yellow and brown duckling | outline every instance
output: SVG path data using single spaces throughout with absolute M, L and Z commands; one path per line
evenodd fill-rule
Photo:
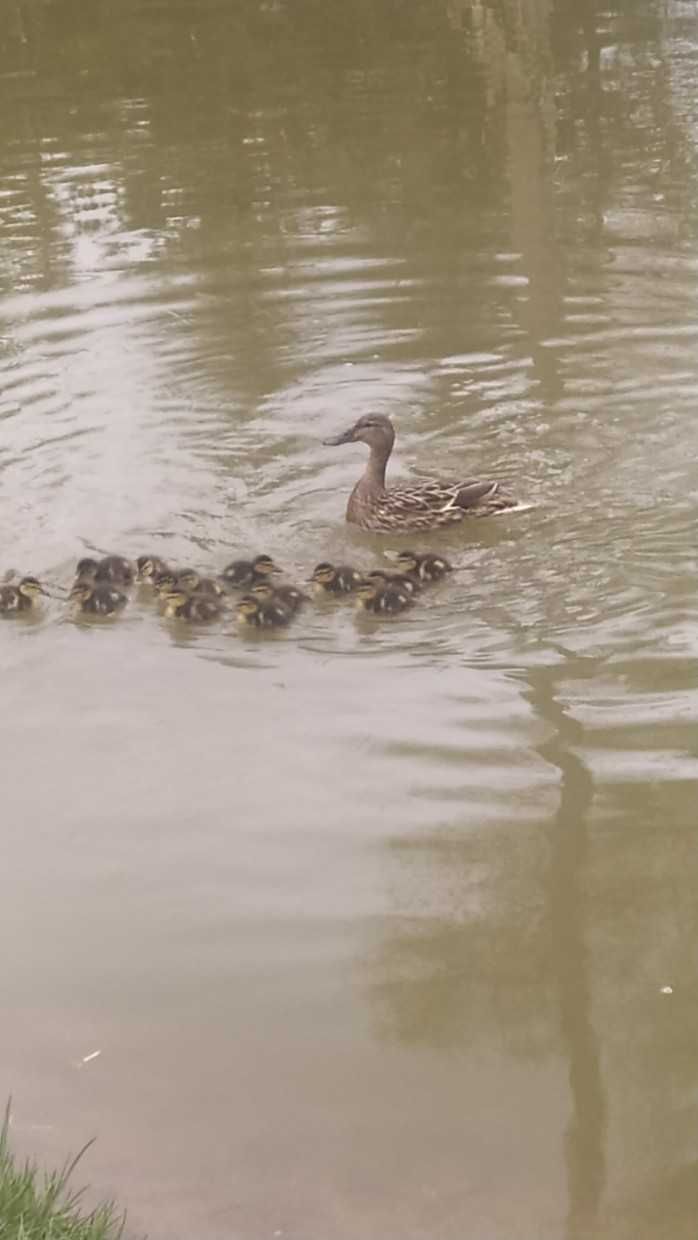
M 421 590 L 421 584 L 418 578 L 407 573 L 391 572 L 381 569 L 370 571 L 366 576 L 366 581 L 375 581 L 384 586 L 395 586 L 411 596 L 413 596 Z
M 16 584 L 7 584 L 0 586 L 0 612 L 5 614 L 29 611 L 35 607 L 41 594 L 46 596 L 47 592 L 36 577 L 25 576 Z
M 250 627 L 263 628 L 276 628 L 288 626 L 294 614 L 290 608 L 273 597 L 269 599 L 259 598 L 252 593 L 241 597 L 237 607 L 237 618 L 240 623 Z
M 261 582 L 251 588 L 251 595 L 265 602 L 274 601 L 289 609 L 292 614 L 296 613 L 304 603 L 308 601 L 308 596 L 299 589 L 291 585 L 285 584 L 274 587 L 268 582 Z
M 315 566 L 310 581 L 315 587 L 318 593 L 339 594 L 348 594 L 356 591 L 365 579 L 359 571 L 348 565 L 335 565 L 329 562 L 322 562 Z
M 375 580 L 365 580 L 356 592 L 358 610 L 377 615 L 397 614 L 408 609 L 413 604 L 413 596 L 397 584 Z
M 136 580 L 141 584 L 154 586 L 156 578 L 160 575 L 169 572 L 169 566 L 162 558 L 152 555 L 142 555 L 137 558 L 136 565 Z
M 190 593 L 183 589 L 174 588 L 165 592 L 162 597 L 164 604 L 163 614 L 169 618 L 176 618 L 198 623 L 207 623 L 218 619 L 222 614 L 222 607 L 215 597 L 206 594 Z
M 213 577 L 200 575 L 196 570 L 187 570 L 179 575 L 178 582 L 181 587 L 195 593 L 220 598 L 224 597 L 226 592 L 222 584 Z
M 404 574 L 422 584 L 432 583 L 440 580 L 449 573 L 453 571 L 453 565 L 443 557 L 432 553 L 418 554 L 412 551 L 404 550 L 397 555 L 396 560 Z
M 188 594 L 203 594 L 219 598 L 225 595 L 224 587 L 214 578 L 203 576 L 195 569 L 171 569 L 156 576 L 155 581 L 156 590 L 162 595 L 172 590 L 181 590 Z
M 130 560 L 118 555 L 108 555 L 99 559 L 91 557 L 84 557 L 78 561 L 75 577 L 76 583 L 89 581 L 112 584 L 118 586 L 127 587 L 133 584 L 136 573 L 134 566 Z
M 233 561 L 225 567 L 221 575 L 222 580 L 229 588 L 248 588 L 267 580 L 272 576 L 279 574 L 281 570 L 269 555 L 261 554 L 250 560 L 241 559 Z
M 72 587 L 69 598 L 82 612 L 95 615 L 111 615 L 115 614 L 124 608 L 128 601 L 127 595 L 114 586 L 104 581 L 78 580 Z

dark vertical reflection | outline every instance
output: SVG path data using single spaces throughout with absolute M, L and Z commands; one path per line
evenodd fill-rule
M 605 1153 L 606 1103 L 601 1073 L 598 1041 L 591 1018 L 592 1001 L 589 960 L 585 939 L 585 907 L 583 881 L 588 849 L 588 818 L 594 794 L 594 785 L 591 773 L 572 747 L 582 740 L 583 728 L 568 716 L 557 697 L 558 669 L 537 669 L 530 673 L 530 699 L 538 715 L 554 730 L 552 737 L 537 749 L 541 756 L 559 769 L 561 776 L 560 801 L 552 826 L 547 906 L 551 937 L 551 961 L 559 999 L 560 1029 L 568 1057 L 572 1113 L 566 1133 L 565 1145 L 569 1201 L 567 1240 L 593 1236 L 605 1180 Z

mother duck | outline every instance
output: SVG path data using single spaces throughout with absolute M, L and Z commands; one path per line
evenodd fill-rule
M 358 442 L 367 443 L 370 452 L 365 471 L 350 495 L 346 512 L 347 521 L 369 531 L 379 533 L 424 531 L 458 523 L 467 517 L 491 515 L 515 506 L 516 500 L 501 489 L 497 481 L 472 479 L 460 481 L 428 480 L 385 487 L 386 468 L 395 440 L 395 432 L 391 420 L 384 415 L 370 414 L 361 418 L 349 429 L 337 436 L 324 441 L 329 446 Z

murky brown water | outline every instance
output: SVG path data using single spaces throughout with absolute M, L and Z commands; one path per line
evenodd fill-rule
M 1 624 L 3 787 L 1 1090 L 14 1095 L 17 1144 L 51 1162 L 96 1133 L 83 1175 L 128 1206 L 132 1226 L 158 1240 L 559 1240 L 694 1240 L 698 1210 L 696 925 L 698 785 L 698 3 L 567 0 L 293 2 L 5 0 L 0 46 L 0 474 L 1 569 L 31 570 L 61 583 L 76 557 L 96 547 L 217 567 L 238 550 L 269 549 L 296 578 L 321 557 L 369 563 L 384 546 L 342 524 L 345 496 L 363 462 L 362 449 L 323 449 L 319 441 L 369 409 L 395 416 L 401 469 L 509 477 L 530 511 L 461 530 L 443 542 L 467 570 L 398 623 L 361 630 L 348 609 L 311 609 L 279 641 L 246 641 L 225 628 L 182 637 L 140 600 L 114 625 L 75 625 L 55 600 L 37 622 Z

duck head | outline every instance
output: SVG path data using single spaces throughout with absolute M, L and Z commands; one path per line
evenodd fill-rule
M 362 417 L 351 427 L 341 434 L 323 441 L 326 446 L 336 446 L 347 443 L 360 442 L 367 444 L 370 448 L 379 450 L 387 456 L 392 448 L 395 437 L 395 433 L 392 423 L 387 416 L 376 414 L 369 414 Z

